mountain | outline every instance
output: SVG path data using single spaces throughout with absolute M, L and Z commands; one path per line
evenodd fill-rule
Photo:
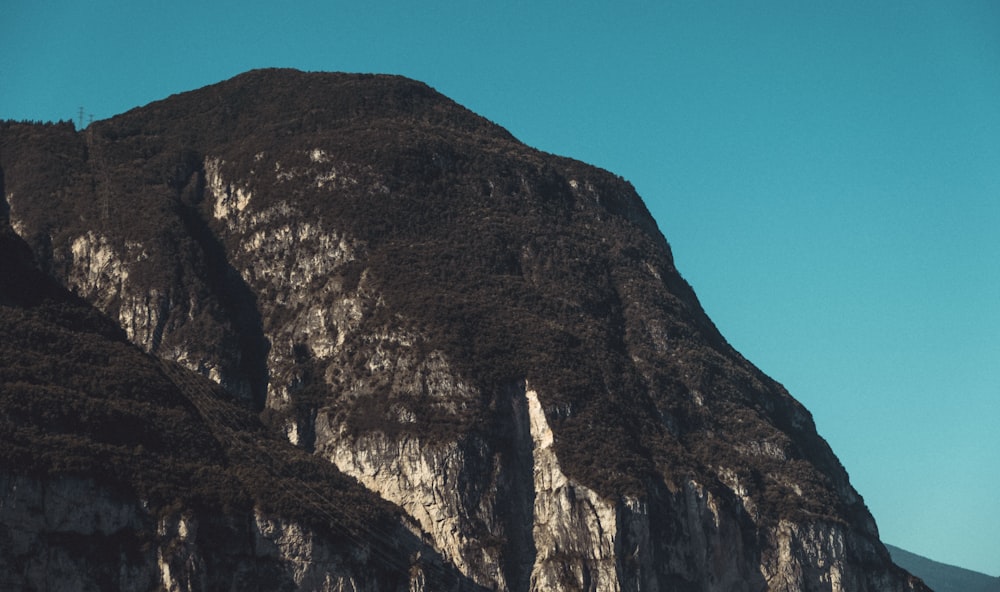
M 1000 578 L 991 576 L 970 570 L 937 562 L 891 545 L 885 544 L 895 562 L 920 578 L 936 592 L 1000 592 Z
M 268 432 L 257 418 L 211 381 L 170 362 L 158 360 L 127 342 L 121 327 L 35 269 L 28 247 L 6 227 L 0 233 L 0 489 L 0 590 L 209 590 L 233 588 L 244 590 L 325 589 L 342 584 L 358 590 L 410 590 L 412 581 L 429 582 L 432 589 L 476 589 L 420 538 L 415 524 L 400 517 L 400 512 L 321 459 L 301 451 Z
M 584 163 L 539 152 L 419 82 L 398 77 L 262 70 L 147 105 L 76 131 L 71 124 L 0 124 L 0 175 L 10 250 L 20 253 L 19 285 L 44 287 L 60 305 L 13 296 L 3 300 L 13 344 L 4 350 L 3 417 L 5 496 L 26 487 L 71 487 L 78 514 L 128 516 L 87 525 L 90 555 L 61 543 L 66 534 L 44 506 L 8 515 L 26 541 L 0 538 L 0 559 L 21 585 L 52 555 L 66 556 L 78 578 L 138 570 L 150 586 L 191 591 L 243 580 L 261 562 L 288 589 L 335 589 L 338 582 L 365 589 L 642 590 L 927 590 L 921 582 L 893 564 L 866 506 L 803 406 L 731 347 L 704 313 L 694 292 L 675 269 L 669 246 L 630 183 Z M 327 550 L 309 557 L 297 543 L 263 553 L 247 542 L 278 535 L 277 522 Z M 319 491 L 315 507 L 282 497 Z

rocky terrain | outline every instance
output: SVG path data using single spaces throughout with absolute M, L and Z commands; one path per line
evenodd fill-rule
M 0 547 L 0 589 L 5 590 L 362 590 L 403 590 L 478 589 L 449 566 L 423 539 L 415 523 L 322 460 L 300 451 L 267 431 L 257 418 L 211 381 L 175 364 L 151 357 L 126 341 L 122 329 L 34 268 L 27 246 L 6 227 L 0 234 Z
M 622 178 L 576 161 L 539 152 L 420 83 L 398 77 L 264 70 L 160 101 L 76 131 L 71 124 L 0 123 L 0 162 L 5 250 L 3 309 L 2 456 L 0 561 L 12 584 L 44 588 L 39 577 L 101 589 L 108 580 L 131 589 L 199 590 L 238 586 L 266 572 L 261 589 L 743 590 L 926 591 L 922 583 L 894 565 L 861 498 L 801 404 L 734 350 L 718 332 L 673 264 L 670 248 L 633 188 Z

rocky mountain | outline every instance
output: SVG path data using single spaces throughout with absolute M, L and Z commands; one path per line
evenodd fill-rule
M 802 406 L 725 342 L 674 265 L 668 244 L 631 185 L 607 171 L 537 151 L 420 83 L 398 77 L 263 70 L 147 105 L 76 131 L 71 124 L 0 124 L 0 180 L 9 226 L 3 247 L 16 255 L 14 294 L 5 294 L 3 368 L 3 525 L 15 525 L 0 540 L 0 558 L 15 582 L 27 582 L 55 557 L 73 573 L 135 582 L 134 589 L 214 590 L 263 571 L 287 589 L 367 589 L 904 591 L 928 589 L 893 563 L 861 498 Z M 52 497 L 75 503 L 27 503 Z
M 428 545 L 414 522 L 321 459 L 297 449 L 265 429 L 257 417 L 211 381 L 173 363 L 153 358 L 126 341 L 122 328 L 37 270 L 26 245 L 7 227 L 0 231 L 0 510 L 0 590 L 316 590 L 345 588 L 354 590 L 477 589 Z

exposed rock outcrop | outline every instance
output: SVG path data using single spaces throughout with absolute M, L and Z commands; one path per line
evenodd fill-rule
M 0 475 L 0 524 L 4 525 L 0 548 L 0 588 L 7 590 L 98 590 L 191 592 L 225 589 L 338 591 L 425 590 L 426 579 L 415 575 L 422 567 L 415 561 L 413 573 L 402 579 L 386 569 L 384 558 L 372 557 L 373 549 L 358 547 L 351 551 L 299 523 L 265 515 L 256 509 L 248 514 L 233 513 L 223 516 L 182 507 L 158 516 L 140 501 L 102 486 L 89 479 L 74 478 L 38 479 Z
M 12 226 L 32 248 L 42 268 L 117 321 L 134 344 L 215 380 L 297 447 L 335 466 L 405 513 L 463 584 L 510 590 L 623 590 L 920 591 L 923 585 L 892 564 L 860 495 L 800 404 L 727 344 L 674 266 L 668 244 L 630 184 L 608 172 L 530 149 L 499 128 L 418 83 L 395 77 L 257 71 L 92 124 L 86 132 L 6 126 L 0 139 L 0 160 Z M 295 588 L 345 584 L 370 590 L 366 571 L 333 577 L 309 562 L 339 564 L 301 525 L 243 516 L 257 555 L 282 558 Z M 197 581 L 207 551 L 196 544 L 168 562 L 171 586 Z M 161 531 L 183 551 L 194 523 L 171 522 Z M 431 586 L 430 563 L 417 563 L 407 584 Z M 64 160 L 46 156 L 57 143 Z M 55 172 L 34 174 L 31 162 Z
M 212 383 L 178 365 L 158 361 L 127 342 L 121 328 L 41 273 L 34 265 L 29 248 L 0 223 L 0 428 L 0 590 L 151 590 L 202 591 L 226 589 L 255 590 L 479 590 L 425 543 L 412 521 L 325 462 L 266 432 L 254 417 Z

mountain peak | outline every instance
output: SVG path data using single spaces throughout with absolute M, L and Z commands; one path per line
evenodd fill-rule
M 113 119 L 120 125 L 129 125 L 140 119 L 151 125 L 175 126 L 194 116 L 211 125 L 203 131 L 213 133 L 228 132 L 235 137 L 244 138 L 249 134 L 285 134 L 322 133 L 359 123 L 372 125 L 384 120 L 402 120 L 414 125 L 434 126 L 508 140 L 514 140 L 506 130 L 464 108 L 423 83 L 397 75 L 314 72 L 275 68 L 249 71 L 222 82 L 173 96 L 130 111 Z
M 863 501 L 801 403 L 728 346 L 676 268 L 667 243 L 632 186 L 612 173 L 524 146 L 505 131 L 418 82 L 392 76 L 262 70 L 164 99 L 73 133 L 62 128 L 0 129 L 0 159 L 11 224 L 46 273 L 111 318 L 145 354 L 213 381 L 274 435 L 351 477 L 397 512 L 468 586 L 517 590 L 570 589 L 897 590 L 925 589 L 892 564 Z M 202 410 L 206 395 L 172 370 L 181 394 Z M 260 438 L 226 425 L 226 438 Z

